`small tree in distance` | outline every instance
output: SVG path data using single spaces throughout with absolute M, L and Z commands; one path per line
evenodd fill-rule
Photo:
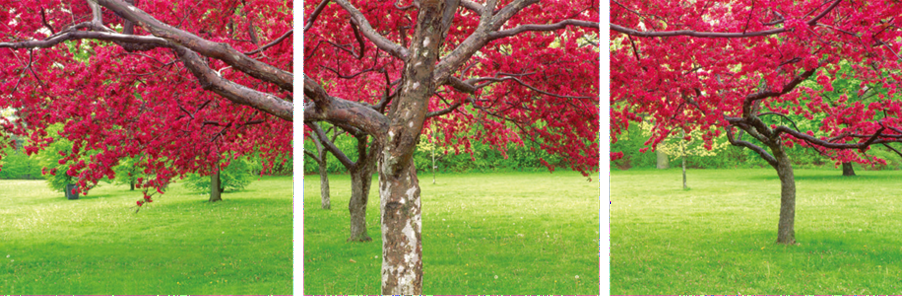
M 656 151 L 660 151 L 667 155 L 681 157 L 683 189 L 688 189 L 686 173 L 686 156 L 692 156 L 702 157 L 709 156 L 716 156 L 717 152 L 725 148 L 729 144 L 716 142 L 714 139 L 706 140 L 703 139 L 703 133 L 698 131 L 694 131 L 687 134 L 683 131 L 678 135 L 671 135 L 653 147 Z M 640 130 L 649 132 L 654 131 L 654 125 L 648 121 L 639 123 Z M 644 153 L 649 148 L 644 148 L 639 151 Z

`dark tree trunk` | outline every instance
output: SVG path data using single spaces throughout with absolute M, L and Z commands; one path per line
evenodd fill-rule
M 223 190 L 220 176 L 220 172 L 218 170 L 211 174 L 211 183 L 210 187 L 211 187 L 209 202 L 216 202 L 222 200 L 221 194 Z
M 353 242 L 369 242 L 373 239 L 368 235 L 366 227 L 366 211 L 368 202 L 368 198 L 371 185 L 374 162 L 370 161 L 358 161 L 357 163 L 360 167 L 350 170 L 352 189 L 352 194 L 349 202 L 350 222 L 350 236 L 346 241 Z
M 368 146 L 368 136 L 364 134 L 354 136 L 357 140 L 358 159 L 356 163 L 349 167 L 352 184 L 352 195 L 349 202 L 350 224 L 350 236 L 347 241 L 352 242 L 367 242 L 372 241 L 367 232 L 366 227 L 366 211 L 368 202 L 369 192 L 371 187 L 372 175 L 375 170 L 377 156 L 382 149 L 380 144 L 375 142 Z
M 133 179 L 130 183 L 130 191 L 134 191 L 135 187 L 135 180 Z
M 790 160 L 780 145 L 772 148 L 774 156 L 777 162 L 775 168 L 781 183 L 781 196 L 780 217 L 778 225 L 778 235 L 777 244 L 795 244 L 794 232 L 795 200 L 795 185 L 793 169 Z
M 687 187 L 686 168 L 686 162 L 685 155 L 683 155 L 682 158 L 682 175 L 683 189 L 687 189 L 689 187 Z
M 855 173 L 851 162 L 843 162 L 842 164 L 843 172 L 843 176 L 853 176 L 857 175 Z

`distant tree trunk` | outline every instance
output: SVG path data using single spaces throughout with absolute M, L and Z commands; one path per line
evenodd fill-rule
M 329 180 L 328 181 L 326 154 L 324 151 L 319 164 L 319 172 L 321 184 L 321 205 L 322 209 L 331 209 L 330 191 Z
M 668 157 L 666 153 L 659 149 L 655 150 L 657 161 L 656 168 L 659 169 L 668 169 L 669 167 L 669 161 Z
M 327 152 L 324 148 L 321 142 L 317 136 L 313 136 L 312 141 L 313 139 L 317 152 L 317 161 L 318 165 L 321 184 L 321 205 L 322 209 L 331 209 L 330 189 L 327 171 Z
M 853 176 L 857 175 L 855 173 L 852 165 L 851 162 L 843 162 L 842 164 L 843 172 L 843 176 Z
M 685 155 L 682 155 L 682 175 L 683 189 L 687 189 L 687 185 L 686 168 L 686 162 Z
M 686 173 L 686 157 L 685 153 L 686 151 L 684 147 L 685 143 L 685 139 L 684 141 L 685 136 L 685 132 L 682 132 L 682 138 L 680 140 L 680 147 L 682 170 L 683 188 L 684 190 L 688 188 L 687 186 Z
M 218 170 L 211 174 L 211 186 L 210 184 L 211 190 L 210 195 L 209 202 L 216 202 L 222 200 L 221 194 L 223 190 L 222 187 L 220 175 L 220 171 Z
M 130 190 L 133 191 L 134 191 L 135 187 L 135 181 L 133 178 L 130 183 Z

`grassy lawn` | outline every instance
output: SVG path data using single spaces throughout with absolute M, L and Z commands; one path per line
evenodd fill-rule
M 128 295 L 155 294 L 170 295 L 213 294 L 292 294 L 292 176 L 266 177 L 253 181 L 245 191 L 223 194 L 224 201 L 211 204 L 206 202 L 208 196 L 190 192 L 177 183 L 171 185 L 169 191 L 135 213 L 136 201 L 141 199 L 141 191 L 128 191 L 128 186 L 102 184 L 77 200 L 66 200 L 62 193 L 51 191 L 43 181 L 0 180 L 0 294 L 75 295 L 100 294 Z
M 577 172 L 557 172 L 472 174 L 440 174 L 434 186 L 430 174 L 421 174 L 423 210 L 423 293 L 429 295 L 473 295 L 568 294 L 597 295 L 599 291 L 599 186 L 596 173 L 591 183 Z M 378 180 L 374 178 L 367 213 L 367 229 L 374 242 L 361 244 L 344 242 L 349 234 L 348 200 L 350 196 L 350 180 L 348 175 L 330 175 L 332 210 L 323 210 L 320 206 L 319 176 L 307 175 L 304 184 L 304 295 L 379 294 L 381 289 L 381 237 L 378 190 Z
M 902 294 L 902 171 L 856 171 L 857 177 L 843 178 L 840 170 L 796 170 L 797 201 L 795 227 L 797 246 L 779 246 L 775 244 L 779 214 L 780 183 L 773 169 L 712 170 L 688 170 L 688 191 L 682 191 L 680 170 L 611 171 L 611 295 L 672 294 L 769 294 L 817 295 L 848 294 Z

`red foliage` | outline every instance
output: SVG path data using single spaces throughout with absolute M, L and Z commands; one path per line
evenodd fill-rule
M 124 157 L 140 157 L 146 176 L 137 180 L 139 187 L 158 190 L 173 179 L 190 172 L 208 173 L 224 166 L 234 157 L 260 150 L 270 168 L 277 156 L 291 151 L 291 124 L 248 106 L 236 104 L 204 88 L 171 48 L 159 47 L 144 51 L 128 51 L 116 43 L 94 39 L 77 39 L 60 43 L 48 48 L 23 48 L 8 46 L 17 42 L 48 39 L 64 29 L 85 32 L 84 28 L 72 29 L 76 25 L 91 21 L 91 10 L 85 1 L 40 0 L 36 1 L 0 1 L 0 33 L 0 108 L 15 108 L 14 118 L 0 118 L 1 134 L 27 135 L 30 139 L 29 153 L 33 153 L 53 142 L 43 128 L 54 123 L 65 124 L 59 136 L 73 142 L 72 154 L 62 155 L 59 163 L 77 161 L 66 173 L 78 178 L 78 185 L 83 188 L 105 177 L 114 178 L 113 168 Z M 239 51 L 250 52 L 277 39 L 292 28 L 292 2 L 266 0 L 242 1 L 227 0 L 197 1 L 140 0 L 136 6 L 157 20 L 210 41 L 227 44 Z M 249 76 L 216 59 L 207 59 L 207 64 L 224 78 L 238 84 L 282 98 L 292 97 L 275 85 Z M 249 57 L 291 72 L 292 61 L 291 37 Z M 120 16 L 104 7 L 103 26 L 121 31 L 125 23 Z M 134 36 L 153 37 L 146 27 L 135 26 Z M 86 155 L 90 150 L 100 150 L 98 154 Z
M 451 75 L 462 80 L 481 78 L 474 83 L 479 89 L 473 94 L 462 93 L 448 85 L 440 86 L 429 102 L 429 111 L 434 113 L 454 107 L 453 112 L 428 118 L 423 127 L 423 134 L 438 135 L 437 143 L 473 153 L 469 145 L 475 141 L 489 144 L 504 152 L 508 143 L 539 143 L 546 152 L 560 155 L 572 168 L 586 173 L 598 169 L 598 113 L 599 49 L 597 28 L 570 26 L 558 30 L 526 32 L 490 42 Z M 337 4 L 327 5 L 315 19 L 310 18 L 321 1 L 306 1 L 305 6 L 305 20 L 312 21 L 304 35 L 304 74 L 319 81 L 331 96 L 375 105 L 387 95 L 394 95 L 400 87 L 404 61 L 380 49 L 371 40 L 359 35 L 350 15 Z M 414 7 L 392 1 L 349 1 L 361 12 L 377 32 L 392 42 L 406 48 L 414 33 L 418 10 Z M 527 7 L 504 24 L 504 30 L 527 24 L 549 24 L 568 19 L 598 22 L 598 0 L 579 0 L 575 1 L 547 1 Z M 464 42 L 479 26 L 480 14 L 461 6 L 450 28 L 440 56 L 445 56 Z M 497 8 L 505 7 L 513 1 L 499 1 Z
M 815 148 L 837 161 L 866 161 L 863 154 L 870 146 L 898 141 L 902 134 L 902 99 L 898 95 L 902 82 L 902 5 L 888 1 L 797 1 L 783 0 L 762 2 L 749 0 L 729 1 L 618 1 L 612 2 L 611 10 L 611 134 L 613 143 L 630 120 L 638 122 L 643 114 L 653 118 L 656 126 L 650 141 L 652 148 L 671 132 L 702 130 L 706 141 L 716 137 L 724 127 L 734 134 L 740 129 L 752 128 L 765 135 L 769 132 L 786 139 L 785 146 L 798 145 Z M 887 89 L 868 105 L 855 95 L 844 95 L 835 99 L 826 99 L 822 93 L 834 90 L 831 83 L 842 76 L 837 73 L 841 65 L 851 68 L 863 87 Z M 786 121 L 791 114 L 821 123 L 817 132 L 800 132 Z M 757 126 L 755 119 L 764 120 L 780 124 Z

